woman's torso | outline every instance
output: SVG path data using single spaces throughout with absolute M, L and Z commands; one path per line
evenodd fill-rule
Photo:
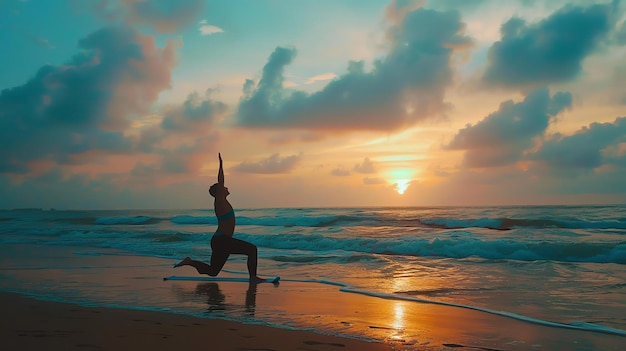
M 216 235 L 221 235 L 232 236 L 234 232 L 235 224 L 236 223 L 234 211 L 232 207 L 228 201 L 215 201 L 214 205 L 214 209 L 218 222 L 218 226 L 216 230 Z

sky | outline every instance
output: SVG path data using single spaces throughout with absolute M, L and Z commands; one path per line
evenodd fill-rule
M 222 154 L 230 202 L 237 208 L 296 207 L 467 206 L 613 204 L 626 201 L 626 1 L 444 0 L 391 1 L 371 0 L 221 0 L 1 0 L 0 11 L 0 208 L 111 209 L 162 209 L 209 208 L 213 204 L 207 189 L 217 180 L 218 152 Z

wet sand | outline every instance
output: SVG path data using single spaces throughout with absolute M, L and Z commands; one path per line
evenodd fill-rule
M 211 350 L 399 350 L 513 351 L 518 350 L 622 350 L 626 337 L 544 326 L 470 309 L 381 298 L 340 291 L 338 286 L 316 283 L 293 281 L 286 277 L 277 285 L 233 282 L 163 281 L 163 276 L 199 276 L 191 267 L 172 268 L 173 260 L 133 255 L 115 250 L 100 249 L 94 253 L 92 249 L 65 246 L 3 245 L 0 249 L 0 292 L 0 303 L 4 317 L 0 333 L 0 350 L 171 350 L 189 347 Z M 7 292 L 20 292 L 42 299 L 38 300 Z

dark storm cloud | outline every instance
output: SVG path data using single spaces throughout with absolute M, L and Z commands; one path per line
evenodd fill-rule
M 464 161 L 467 167 L 489 167 L 505 165 L 518 161 L 524 151 L 532 147 L 534 138 L 543 134 L 548 126 L 551 119 L 567 108 L 571 106 L 572 102 L 571 94 L 562 92 L 556 93 L 551 98 L 548 88 L 541 88 L 530 93 L 522 102 L 516 103 L 510 100 L 501 104 L 499 110 L 489 115 L 474 125 L 469 125 L 461 129 L 446 148 L 453 150 L 466 150 Z
M 513 87 L 533 85 L 541 85 L 572 80 L 581 72 L 584 59 L 592 53 L 599 43 L 611 30 L 614 23 L 611 14 L 617 7 L 615 1 L 613 4 L 593 5 L 586 7 L 566 6 L 540 22 L 530 25 L 520 18 L 512 18 L 501 26 L 501 40 L 493 44 L 489 51 L 489 62 L 484 77 L 485 82 L 490 84 Z
M 601 166 L 605 164 L 614 164 L 625 166 L 624 162 L 626 157 L 620 150 L 610 150 L 611 147 L 615 147 L 620 143 L 626 143 L 626 117 L 622 117 L 617 119 L 612 123 L 593 123 L 570 136 L 565 136 L 558 134 L 545 141 L 539 150 L 530 156 L 531 159 L 547 163 L 551 168 L 562 169 L 593 169 Z
M 145 112 L 160 91 L 169 86 L 170 72 L 175 64 L 173 49 L 170 45 L 163 49 L 156 48 L 152 40 L 127 27 L 112 27 L 96 31 L 78 43 L 83 52 L 76 55 L 66 65 L 58 66 L 47 65 L 41 68 L 32 79 L 23 85 L 3 90 L 0 94 L 0 138 L 3 142 L 3 147 L 0 151 L 0 169 L 4 172 L 22 172 L 28 169 L 28 162 L 50 160 L 61 163 L 79 163 L 78 155 L 90 150 L 97 150 L 109 152 L 125 152 L 131 149 L 132 143 L 123 133 L 123 129 L 128 127 L 128 115 Z
M 278 154 L 272 154 L 269 158 L 256 162 L 244 162 L 232 168 L 236 171 L 244 173 L 269 174 L 289 173 L 297 164 L 300 160 L 302 156 L 296 155 L 282 157 Z
M 258 84 L 249 79 L 244 86 L 244 94 L 237 113 L 237 120 L 240 125 L 251 127 L 300 128 L 323 130 L 393 130 L 410 125 L 428 116 L 442 112 L 446 106 L 443 100 L 445 88 L 452 82 L 451 57 L 455 50 L 469 46 L 470 40 L 461 34 L 463 26 L 457 13 L 419 9 L 407 14 L 402 21 L 389 31 L 390 49 L 385 57 L 375 62 L 371 70 L 366 72 L 364 62 L 350 62 L 346 73 L 332 81 L 322 90 L 312 94 L 284 89 L 282 85 L 285 66 L 292 62 L 296 53 L 295 49 L 278 47 L 271 55 L 263 70 L 262 76 Z

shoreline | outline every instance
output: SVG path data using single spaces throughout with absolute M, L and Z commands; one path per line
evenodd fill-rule
M 12 318 L 3 318 L 0 324 L 0 349 L 7 350 L 121 350 L 142 349 L 154 351 L 192 347 L 196 348 L 203 345 L 216 350 L 266 350 L 285 351 L 301 349 L 306 350 L 348 350 L 381 351 L 392 350 L 391 346 L 381 343 L 321 334 L 310 331 L 281 329 L 262 325 L 246 324 L 225 320 L 200 318 L 182 314 L 118 308 L 87 307 L 74 304 L 39 300 L 15 293 L 0 292 L 0 307 L 5 315 Z
M 498 351 L 555 350 L 621 350 L 626 337 L 622 336 L 552 327 L 465 308 L 384 298 L 346 292 L 333 285 L 285 280 L 278 284 L 249 284 L 236 281 L 205 281 L 183 280 L 163 281 L 163 277 L 172 274 L 195 277 L 197 273 L 192 268 L 183 267 L 172 270 L 173 260 L 144 256 L 112 249 L 46 245 L 7 244 L 0 247 L 0 301 L 5 314 L 0 344 L 0 350 L 143 349 L 163 350 L 191 346 L 207 345 L 219 350 L 420 350 L 488 349 Z M 212 343 L 216 336 L 227 338 L 220 347 Z M 293 338 L 285 349 L 282 341 L 286 334 Z M 142 339 L 148 339 L 157 346 L 148 345 Z

